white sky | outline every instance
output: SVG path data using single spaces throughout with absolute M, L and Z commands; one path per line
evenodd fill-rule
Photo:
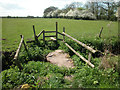
M 69 4 L 73 2 L 82 2 L 83 4 L 88 0 L 0 0 L 0 16 L 9 16 L 7 15 L 14 16 L 29 16 L 27 15 L 34 16 L 43 16 L 44 9 L 45 9 L 50 6 L 54 6 L 59 8 L 60 9 L 64 8 L 66 4 Z

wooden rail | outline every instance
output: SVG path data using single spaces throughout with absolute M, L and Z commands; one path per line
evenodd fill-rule
M 48 36 L 43 36 L 46 37 L 56 37 L 56 35 L 50 35 Z
M 82 56 L 78 53 L 70 46 L 66 43 L 64 42 L 66 46 L 70 49 L 78 56 L 84 61 L 92 67 L 94 68 L 94 65 L 90 62 L 87 60 Z
M 42 30 L 37 36 L 37 39 L 43 32 Z
M 56 33 L 56 31 L 45 31 L 45 33 Z
M 67 34 L 63 32 L 64 35 L 70 38 L 75 41 L 79 44 L 93 53 L 95 53 L 97 51 L 92 48 L 81 42 Z

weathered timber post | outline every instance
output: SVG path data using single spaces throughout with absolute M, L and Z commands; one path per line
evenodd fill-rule
M 23 68 L 18 60 L 17 61 L 19 54 L 19 52 L 21 48 L 24 38 L 25 37 L 22 37 L 18 48 L 14 57 L 15 62 L 19 69 L 22 70 Z
M 35 41 L 38 41 L 38 37 L 36 36 L 35 27 L 33 24 L 33 29 Z
M 24 41 L 24 39 L 23 40 L 23 44 L 26 51 L 28 52 L 28 50 Z M 19 36 L 22 38 L 23 38 L 25 37 L 22 35 Z
M 103 32 L 103 27 L 102 27 L 99 34 L 99 38 L 101 38 L 102 30 Z
M 58 43 L 58 23 L 56 21 L 56 46 Z
M 65 35 L 63 35 L 63 41 L 65 41 Z M 65 27 L 63 27 L 63 31 L 65 34 Z
M 45 46 L 45 31 L 43 29 L 43 42 Z

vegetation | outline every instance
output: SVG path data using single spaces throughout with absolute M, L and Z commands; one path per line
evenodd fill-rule
M 52 42 L 47 44 L 46 47 L 43 47 L 42 41 L 41 44 L 39 46 L 34 43 L 28 44 L 29 49 L 28 53 L 23 49 L 20 54 L 18 60 L 21 61 L 22 65 L 25 68 L 21 71 L 17 68 L 19 67 L 13 66 L 8 70 L 4 70 L 2 73 L 3 89 L 12 88 L 19 88 L 21 84 L 22 85 L 27 83 L 32 88 L 118 88 L 119 84 L 118 79 L 119 78 L 118 73 L 118 67 L 116 66 L 112 66 L 111 68 L 107 68 L 103 67 L 104 68 L 100 69 L 101 64 L 99 63 L 101 62 L 100 58 L 92 58 L 91 62 L 95 65 L 95 69 L 90 67 L 85 63 L 71 51 L 61 42 L 59 47 L 55 47 L 55 44 L 53 43 Z M 72 68 L 68 69 L 64 67 L 59 67 L 55 65 L 48 63 L 50 62 L 45 62 L 45 58 L 42 58 L 45 56 L 56 48 L 61 49 L 69 53 L 74 62 L 75 68 Z M 86 57 L 88 56 L 84 54 L 88 52 L 86 51 L 84 51 L 84 53 L 78 51 L 82 48 L 71 40 L 69 43 L 73 47 L 80 53 Z M 119 62 L 118 61 L 117 56 L 112 56 L 113 59 L 110 59 L 112 60 L 114 59 L 115 63 Z M 74 76 L 71 80 L 65 79 L 65 76 L 70 76 L 70 75 Z M 119 65 L 118 64 L 114 64 L 117 65 Z M 108 61 L 111 62 L 110 60 Z M 28 54 L 29 52 L 29 56 Z
M 20 88 L 22 84 L 27 84 L 32 88 L 118 88 L 119 86 L 119 73 L 118 58 L 119 54 L 118 49 L 119 44 L 117 35 L 118 33 L 117 28 L 118 30 L 117 22 L 113 22 L 105 21 L 99 21 L 77 20 L 55 19 L 32 19 L 34 18 L 26 19 L 19 19 L 8 18 L 10 19 L 3 18 L 2 43 L 3 43 L 2 47 L 3 51 L 3 69 L 4 69 L 1 74 L 2 74 L 2 83 L 3 89 L 9 89 L 7 88 L 13 89 Z M 20 61 L 23 67 L 23 69 L 21 72 L 19 69 L 15 64 L 14 60 L 13 62 L 13 57 L 20 41 L 20 37 L 19 36 L 20 34 L 24 35 L 25 39 L 25 41 L 33 39 L 33 35 L 32 26 L 34 24 L 36 29 L 36 33 L 38 33 L 44 29 L 45 30 L 55 30 L 55 22 L 58 21 L 59 25 L 59 32 L 62 32 L 63 26 L 65 26 L 66 30 L 65 32 L 73 37 L 90 46 L 103 52 L 104 52 L 104 56 L 98 57 L 101 56 L 97 54 L 93 54 L 92 57 L 91 62 L 95 65 L 95 69 L 90 67 L 77 56 L 68 48 L 62 42 L 58 42 L 58 47 L 55 46 L 57 45 L 53 42 L 46 43 L 46 44 L 45 48 L 43 42 L 39 40 L 40 44 L 35 43 L 37 42 L 27 43 L 27 45 L 28 49 L 29 47 L 28 52 L 26 52 L 23 47 L 20 53 L 18 60 Z M 72 68 L 68 69 L 64 67 L 59 67 L 48 62 L 46 62 L 46 55 L 50 52 L 55 50 L 57 49 L 61 49 L 70 54 L 70 56 L 73 60 L 75 67 L 76 68 Z M 65 41 L 78 52 L 86 58 L 88 57 L 88 51 L 73 41 L 65 37 Z M 104 27 L 101 38 L 97 38 L 99 37 L 99 33 L 102 26 Z M 73 78 L 70 79 L 66 79 L 65 76 L 69 76 Z M 61 36 L 58 37 L 62 38 Z
M 84 6 L 82 3 L 78 2 L 73 2 L 69 4 L 66 5 L 64 9 L 60 10 L 57 8 L 52 6 L 45 9 L 44 14 L 43 18 L 44 17 L 51 18 L 68 18 L 81 19 L 92 20 L 90 19 L 95 20 L 93 19 L 102 20 L 107 20 L 116 21 L 117 19 L 116 15 L 117 11 L 117 7 L 119 6 L 118 2 L 109 2 L 105 1 L 101 2 L 94 2 L 88 1 Z

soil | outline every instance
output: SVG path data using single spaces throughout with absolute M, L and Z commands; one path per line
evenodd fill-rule
M 62 50 L 55 50 L 55 51 L 48 54 L 46 58 L 48 59 L 46 60 L 53 64 L 55 64 L 61 67 L 63 66 L 69 68 L 74 68 L 73 61 L 70 57 L 71 56 L 67 53 L 66 53 Z

